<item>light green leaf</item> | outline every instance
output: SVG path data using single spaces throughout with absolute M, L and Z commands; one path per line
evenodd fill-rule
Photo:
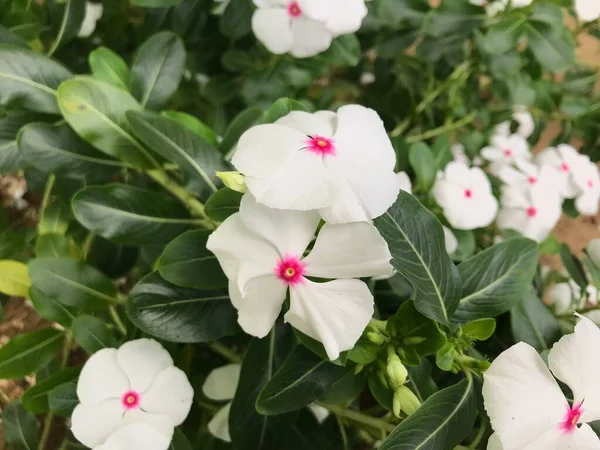
M 33 373 L 46 365 L 52 359 L 62 346 L 63 332 L 50 328 L 21 334 L 14 337 L 6 344 L 0 348 L 0 378 L 5 379 L 16 378 L 20 378 Z
M 27 297 L 31 283 L 26 264 L 17 261 L 7 260 L 0 260 L 0 292 L 6 295 L 22 297 Z
M 105 81 L 118 87 L 123 89 L 128 90 L 130 84 L 131 74 L 130 70 L 125 61 L 117 54 L 111 50 L 105 47 L 100 47 L 89 53 L 89 63 L 93 76 L 98 79 Z

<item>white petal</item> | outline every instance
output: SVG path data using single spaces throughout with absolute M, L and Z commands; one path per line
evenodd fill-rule
M 336 359 L 342 351 L 351 349 L 360 337 L 372 316 L 374 308 L 373 297 L 365 283 L 359 280 L 336 280 L 324 283 L 315 283 L 307 280 L 303 283 L 297 284 L 291 288 L 290 310 L 285 314 L 285 320 L 300 331 L 323 343 L 328 356 L 332 360 Z
M 97 22 L 101 17 L 103 13 L 103 7 L 102 3 L 98 3 L 86 2 L 85 16 L 78 33 L 78 37 L 86 38 L 92 35 L 95 30 Z
M 322 137 L 331 138 L 334 134 L 337 123 L 337 115 L 331 111 L 320 111 L 313 114 L 302 111 L 293 111 L 278 120 L 275 123 L 293 128 L 303 133 L 308 136 L 313 136 L 317 135 Z
M 280 255 L 293 255 L 300 258 L 313 238 L 321 217 L 317 211 L 306 211 L 278 210 L 266 207 L 257 203 L 254 197 L 250 194 L 246 194 L 242 199 L 240 207 L 240 213 L 243 221 L 248 228 L 274 245 Z
M 575 10 L 580 20 L 584 22 L 590 22 L 595 20 L 600 17 L 600 4 L 592 0 L 575 0 Z
M 203 393 L 209 398 L 216 401 L 223 401 L 233 399 L 239 382 L 241 366 L 240 364 L 229 364 L 213 370 L 206 379 L 203 385 Z
M 383 275 L 390 275 L 392 270 L 390 264 L 391 256 L 387 244 L 378 231 L 371 223 L 363 222 L 356 222 L 342 225 L 335 225 L 325 224 L 321 229 L 314 246 L 310 253 L 303 261 L 306 265 L 306 271 L 307 275 L 325 278 L 354 278 Z
M 582 421 L 586 422 L 600 419 L 600 385 L 595 381 L 600 369 L 600 361 L 598 357 L 600 346 L 600 330 L 592 321 L 584 317 L 580 317 L 573 333 L 562 337 L 552 348 L 548 357 L 549 366 L 554 376 L 569 386 L 573 392 L 575 403 L 583 401 L 583 412 Z
M 107 440 L 104 444 L 94 449 L 95 450 L 168 450 L 172 436 L 166 436 L 159 432 L 149 425 L 139 423 L 127 425 L 115 431 Z
M 119 427 L 122 421 L 125 412 L 120 399 L 110 399 L 94 404 L 81 404 L 77 405 L 73 412 L 71 419 L 71 430 L 74 436 L 82 443 L 88 447 L 94 447 L 104 443 L 111 433 Z
M 497 125 L 494 129 L 494 134 L 496 135 L 509 136 L 511 133 L 511 129 L 510 131 L 511 126 L 511 122 L 512 121 L 508 120 Z
M 281 311 L 286 296 L 287 286 L 273 275 L 269 275 L 251 279 L 245 286 L 245 293 L 243 297 L 238 289 L 235 285 L 230 283 L 229 291 L 233 304 L 238 311 L 238 322 L 244 331 L 249 334 L 260 338 L 264 337 L 269 333 Z
M 152 339 L 140 339 L 127 342 L 120 347 L 117 353 L 117 358 L 119 365 L 127 375 L 131 383 L 131 388 L 139 393 L 147 391 L 162 370 L 174 364 L 170 354 L 156 341 Z
M 487 450 L 504 450 L 501 442 L 499 438 L 496 433 L 493 433 L 489 438 L 487 448 Z
M 285 8 L 259 8 L 253 13 L 251 24 L 253 32 L 257 39 L 262 42 L 271 53 L 278 54 L 288 53 L 292 47 L 293 41 L 293 35 L 291 29 L 291 20 Z
M 457 250 L 458 246 L 458 241 L 452 230 L 445 226 L 442 226 L 444 233 L 445 242 L 445 246 L 447 253 L 451 255 L 452 254 Z
M 561 315 L 566 313 L 572 308 L 573 293 L 569 284 L 567 283 L 557 283 L 549 288 L 547 294 L 556 314 Z
M 406 172 L 401 171 L 396 174 L 399 182 L 400 188 L 402 190 L 411 194 L 412 194 L 412 184 L 410 179 Z
M 585 192 L 584 194 L 577 197 L 575 201 L 575 205 L 580 214 L 588 216 L 594 216 L 598 213 L 600 206 L 600 192 L 598 196 L 596 193 L 590 192 L 592 193 Z
M 353 33 L 359 30 L 363 20 L 367 15 L 368 11 L 364 0 L 330 0 L 330 13 L 326 21 L 326 27 L 336 36 Z
M 92 355 L 85 364 L 79 376 L 77 387 L 77 395 L 81 403 L 92 404 L 111 398 L 120 400 L 123 394 L 127 392 L 130 388 L 130 383 L 125 373 L 118 364 L 117 353 L 117 349 L 111 348 L 106 348 L 99 351 Z
M 140 403 L 140 408 L 148 413 L 163 414 L 169 416 L 176 427 L 184 421 L 188 414 L 192 403 L 194 392 L 192 387 L 185 373 L 177 367 L 168 367 L 159 373 L 150 389 L 141 396 Z
M 580 428 L 576 428 L 572 433 L 566 434 L 556 427 L 550 427 L 547 431 L 524 447 L 510 447 L 504 446 L 504 450 L 596 450 L 600 450 L 600 441 L 588 424 L 582 424 Z
M 594 263 L 600 267 L 600 238 L 596 238 L 589 241 L 586 250 L 587 253 Z
M 490 418 L 492 426 L 506 449 L 522 449 L 550 429 L 558 429 L 568 404 L 558 385 L 541 358 L 531 346 L 522 342 L 511 347 L 498 356 L 484 375 L 483 395 L 485 408 Z
M 535 130 L 535 122 L 531 114 L 526 110 L 518 111 L 513 114 L 513 118 L 517 121 L 519 125 L 516 133 L 521 136 L 528 139 Z
M 292 20 L 291 25 L 291 29 L 293 36 L 293 41 L 290 53 L 297 58 L 304 58 L 314 56 L 328 49 L 332 41 L 332 33 L 326 29 L 324 24 L 313 20 L 305 16 L 302 16 Z
M 231 437 L 229 431 L 229 418 L 231 406 L 231 403 L 229 403 L 219 410 L 213 417 L 208 424 L 208 429 L 212 435 L 222 440 L 227 442 L 231 442 Z
M 143 411 L 139 408 L 134 409 L 126 412 L 123 418 L 122 426 L 125 426 L 129 424 L 144 424 L 148 425 L 165 436 L 172 436 L 174 426 L 171 418 L 165 414 L 152 413 Z
M 319 424 L 322 424 L 329 416 L 330 415 L 329 410 L 317 404 L 312 404 L 308 405 L 308 407 L 311 412 L 312 412 L 316 419 Z

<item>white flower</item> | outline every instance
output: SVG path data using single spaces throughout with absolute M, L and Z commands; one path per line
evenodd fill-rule
M 575 0 L 575 10 L 578 17 L 581 21 L 586 22 L 594 21 L 600 18 L 600 3 L 596 0 Z
M 586 288 L 586 295 L 582 296 L 580 286 L 572 280 L 555 284 L 548 289 L 548 299 L 552 302 L 556 315 L 562 315 L 574 309 L 582 309 L 588 307 L 593 307 L 597 305 L 599 298 L 599 291 L 595 286 L 589 285 Z
M 513 112 L 512 119 L 518 123 L 518 127 L 515 134 L 519 135 L 526 139 L 530 137 L 533 133 L 535 129 L 535 122 L 532 116 L 526 108 L 522 106 L 515 106 Z M 511 121 L 505 121 L 495 127 L 495 134 L 499 135 L 508 136 L 511 134 Z
M 600 387 L 597 382 L 597 376 L 600 371 L 600 331 L 596 324 L 581 316 L 573 334 L 562 337 L 553 347 L 548 356 L 549 369 L 531 345 L 521 342 L 504 351 L 484 374 L 483 394 L 485 407 L 496 435 L 490 448 L 506 450 L 531 450 L 600 449 L 600 441 L 587 423 L 600 419 Z M 566 384 L 573 393 L 573 403 L 569 403 L 554 377 Z
M 511 187 L 517 188 L 526 191 L 532 189 L 543 189 L 549 198 L 554 198 L 558 204 L 562 204 L 562 198 L 559 187 L 556 181 L 560 175 L 558 171 L 554 166 L 549 164 L 537 165 L 525 160 L 516 160 L 516 168 L 512 166 L 505 166 L 500 169 L 497 176 L 505 183 Z
M 521 8 L 529 6 L 532 2 L 534 0 L 511 0 L 511 6 L 514 8 Z
M 453 143 L 450 149 L 450 150 L 453 156 L 454 161 L 461 162 L 467 165 L 471 164 L 470 163 L 470 160 L 466 153 L 465 148 L 462 144 L 458 143 Z
M 252 18 L 252 28 L 255 35 L 267 48 L 271 52 L 275 54 L 289 53 L 298 58 L 310 57 L 327 50 L 331 44 L 333 38 L 343 34 L 354 33 L 359 29 L 363 19 L 367 14 L 367 9 L 363 0 L 253 0 L 257 8 Z
M 516 133 L 510 136 L 500 135 L 494 135 L 490 141 L 490 146 L 484 147 L 480 152 L 482 157 L 490 162 L 490 172 L 497 175 L 502 167 L 515 163 L 519 160 L 528 160 L 532 158 L 529 149 L 529 145 L 526 139 Z
M 303 256 L 317 229 L 319 217 L 316 211 L 306 212 L 270 209 L 258 203 L 249 193 L 242 198 L 239 212 L 226 219 L 210 237 L 207 246 L 217 257 L 230 282 L 229 291 L 232 302 L 238 311 L 238 322 L 247 333 L 259 337 L 267 335 L 278 317 L 289 289 L 290 293 L 290 308 L 284 319 L 297 329 L 322 343 L 330 359 L 336 359 L 340 352 L 353 348 L 373 314 L 373 297 L 365 283 L 355 278 L 391 274 L 390 254 L 386 244 L 373 224 L 362 222 L 340 225 L 326 224 L 321 228 L 310 254 Z M 339 278 L 329 282 L 312 282 L 306 276 L 330 279 Z
M 172 437 L 172 435 L 166 435 L 145 423 L 132 423 L 126 425 L 112 433 L 105 443 L 95 448 L 95 450 L 165 450 L 169 448 Z
M 92 35 L 95 30 L 97 21 L 102 17 L 103 13 L 103 3 L 94 3 L 88 1 L 86 4 L 85 16 L 78 33 L 78 37 L 86 38 Z
M 412 194 L 412 183 L 407 173 L 403 171 L 396 173 L 399 184 L 400 190 L 407 192 L 411 194 Z
M 497 218 L 497 224 L 500 229 L 510 229 L 518 231 L 524 236 L 539 242 L 543 241 L 550 233 L 557 223 L 560 218 L 562 212 L 561 203 L 555 196 L 549 195 L 540 185 L 540 189 L 535 188 L 524 190 L 517 187 L 504 186 L 502 193 L 501 204 L 502 206 Z
M 556 183 L 559 187 L 562 196 L 566 198 L 573 198 L 581 191 L 575 179 L 580 177 L 579 169 L 582 165 L 581 155 L 572 146 L 565 144 L 561 144 L 556 147 L 550 147 L 545 149 L 536 156 L 536 160 L 537 164 L 542 165 L 546 164 L 551 165 L 557 169 L 559 173 Z
M 84 366 L 78 379 L 77 394 L 80 402 L 75 409 L 72 416 L 72 432 L 81 443 L 92 448 L 118 441 L 122 435 L 135 435 L 133 429 L 124 430 L 126 424 L 146 424 L 165 437 L 169 444 L 175 426 L 180 425 L 188 415 L 193 400 L 193 390 L 184 372 L 174 366 L 171 356 L 158 342 L 150 339 L 140 339 L 124 343 L 119 349 L 110 348 L 102 349 L 91 356 Z M 109 437 L 119 429 L 123 430 L 111 442 Z
M 447 227 L 443 225 L 442 225 L 445 241 L 445 246 L 446 250 L 449 255 L 453 254 L 458 248 L 458 241 L 452 230 Z
M 589 257 L 596 266 L 600 267 L 600 238 L 595 238 L 597 239 L 590 240 L 587 246 L 586 251 Z
M 395 201 L 399 192 L 398 180 L 394 171 L 396 159 L 394 150 L 381 120 L 375 111 L 358 105 L 342 106 L 337 113 L 322 111 L 312 114 L 295 110 L 275 123 L 255 126 L 242 135 L 232 160 L 235 167 L 246 176 L 245 181 L 248 189 L 259 202 L 271 208 L 301 210 L 318 210 L 327 222 L 338 223 L 370 220 L 383 214 Z
M 581 215 L 595 216 L 598 213 L 600 204 L 600 171 L 595 163 L 591 162 L 588 156 L 580 155 L 579 162 L 575 175 L 573 178 L 574 184 L 580 189 L 576 195 L 575 206 Z
M 373 84 L 376 80 L 375 74 L 371 72 L 363 72 L 360 77 L 359 82 L 360 84 L 364 86 L 368 85 Z
M 498 210 L 498 202 L 492 194 L 490 182 L 484 172 L 478 167 L 470 168 L 461 162 L 449 162 L 443 172 L 438 173 L 437 179 L 432 191 L 435 200 L 443 209 L 444 215 L 453 228 L 461 230 L 468 230 L 485 227 L 492 223 Z

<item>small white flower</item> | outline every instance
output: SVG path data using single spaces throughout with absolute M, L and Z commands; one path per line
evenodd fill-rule
M 525 191 L 533 189 L 543 189 L 549 198 L 554 198 L 558 204 L 562 204 L 562 197 L 556 180 L 560 176 L 558 170 L 553 166 L 549 164 L 545 164 L 540 166 L 525 160 L 516 160 L 516 168 L 512 166 L 505 166 L 500 169 L 498 173 L 498 177 L 509 186 L 515 188 Z
M 145 423 L 133 423 L 126 425 L 112 433 L 105 443 L 95 448 L 94 450 L 167 450 L 169 447 L 173 435 L 166 435 Z
M 511 6 L 514 8 L 521 8 L 529 6 L 532 2 L 534 0 L 511 0 Z
M 532 116 L 526 108 L 522 106 L 515 106 L 512 119 L 518 123 L 518 127 L 515 134 L 519 135 L 526 139 L 530 137 L 535 130 L 535 122 Z M 508 136 L 511 134 L 511 121 L 505 121 L 496 126 L 495 130 L 495 134 L 499 135 Z
M 576 182 L 576 178 L 580 178 L 579 169 L 582 165 L 581 155 L 572 146 L 565 144 L 561 144 L 556 147 L 550 147 L 545 149 L 536 156 L 536 161 L 538 165 L 550 165 L 554 167 L 558 170 L 559 174 L 556 179 L 556 183 L 559 187 L 561 194 L 564 198 L 574 198 L 580 191 L 579 185 L 582 181 Z
M 360 77 L 359 82 L 360 84 L 364 86 L 372 84 L 376 81 L 376 77 L 375 76 L 372 72 L 363 72 Z
M 470 160 L 466 153 L 465 148 L 462 144 L 458 143 L 453 143 L 450 149 L 450 150 L 453 156 L 454 161 L 460 162 L 465 164 L 468 165 L 470 164 Z
M 563 337 L 553 347 L 548 356 L 549 370 L 543 360 L 531 346 L 522 342 L 517 344 L 500 354 L 484 374 L 483 396 L 485 408 L 489 416 L 495 435 L 488 449 L 517 450 L 531 450 L 600 449 L 600 440 L 587 423 L 600 419 L 600 387 L 597 382 L 597 375 L 600 371 L 600 361 L 597 356 L 600 351 L 600 329 L 587 318 L 581 317 L 572 334 Z M 573 394 L 573 403 L 569 403 L 554 377 L 569 386 Z
M 498 211 L 498 202 L 492 193 L 490 183 L 484 172 L 478 167 L 470 168 L 461 162 L 449 162 L 443 172 L 438 173 L 437 179 L 432 191 L 435 200 L 443 209 L 444 215 L 453 228 L 461 230 L 470 230 L 485 227 L 492 223 Z
M 180 425 L 188 415 L 193 400 L 193 390 L 184 372 L 174 366 L 171 356 L 158 342 L 150 339 L 140 339 L 124 343 L 119 349 L 110 348 L 102 349 L 91 356 L 84 366 L 78 379 L 77 394 L 80 402 L 75 409 L 72 416 L 72 432 L 81 443 L 92 448 L 120 440 L 121 435 L 136 435 L 132 428 L 125 431 L 125 425 L 134 424 L 146 424 L 166 438 L 168 446 L 175 426 Z M 109 437 L 119 429 L 123 431 L 111 442 Z
M 273 124 L 258 125 L 245 132 L 240 139 L 232 161 L 237 170 L 244 174 L 247 188 L 259 202 L 271 208 L 299 210 L 311 210 L 318 209 L 324 220 L 333 223 L 344 223 L 358 221 L 367 221 L 383 214 L 395 201 L 399 192 L 398 178 L 394 172 L 396 161 L 395 152 L 381 120 L 375 111 L 358 105 L 342 106 L 337 113 L 322 111 L 312 114 L 295 110 Z
M 500 229 L 510 229 L 518 231 L 524 236 L 539 242 L 543 241 L 550 233 L 557 223 L 560 218 L 562 211 L 560 199 L 553 195 L 549 195 L 540 185 L 540 189 L 535 188 L 524 190 L 517 187 L 504 186 L 502 193 L 501 204 L 502 206 L 497 218 L 497 224 Z
M 443 225 L 442 225 L 445 241 L 445 247 L 448 254 L 451 255 L 458 249 L 458 241 L 452 230 L 447 227 Z
M 598 213 L 600 205 L 600 171 L 595 163 L 591 162 L 588 156 L 580 155 L 579 164 L 576 170 L 576 174 L 573 178 L 574 183 L 579 189 L 575 201 L 575 206 L 579 213 L 583 215 L 594 216 Z
M 271 52 L 275 54 L 289 53 L 298 58 L 311 57 L 328 49 L 333 39 L 339 35 L 353 33 L 359 29 L 363 19 L 367 14 L 367 9 L 363 0 L 253 0 L 257 8 L 252 18 L 252 28 L 255 35 L 267 48 Z
M 103 13 L 103 3 L 94 3 L 88 1 L 86 4 L 85 16 L 78 33 L 78 37 L 86 38 L 92 35 L 95 30 L 97 21 L 102 17 Z
M 321 228 L 310 254 L 303 256 L 317 229 L 319 217 L 316 211 L 306 212 L 270 209 L 258 203 L 249 193 L 242 198 L 239 212 L 226 219 L 210 237 L 207 246 L 217 257 L 230 282 L 229 291 L 232 302 L 238 311 L 238 322 L 247 333 L 259 337 L 267 335 L 278 317 L 289 289 L 290 293 L 290 308 L 284 319 L 297 329 L 322 343 L 330 359 L 336 359 L 340 352 L 353 348 L 373 314 L 373 297 L 366 284 L 355 278 L 391 274 L 390 254 L 386 243 L 372 223 L 358 222 L 341 225 L 326 224 Z M 323 283 L 310 281 L 306 276 L 337 279 Z
M 574 294 L 573 293 L 572 283 L 562 282 L 554 285 L 549 288 L 547 294 L 550 301 L 553 307 L 555 314 L 562 315 L 572 310 Z
M 600 3 L 596 0 L 575 0 L 575 10 L 578 17 L 581 21 L 585 22 L 589 22 L 597 20 L 600 16 Z
M 589 242 L 587 246 L 586 251 L 591 260 L 599 267 L 600 267 L 600 238 L 597 238 L 590 241 Z
M 529 145 L 526 139 L 516 133 L 510 136 L 500 135 L 495 135 L 491 138 L 489 146 L 483 148 L 480 153 L 482 157 L 490 162 L 490 172 L 497 175 L 502 167 L 515 163 L 519 160 L 531 160 L 531 155 L 529 149 Z

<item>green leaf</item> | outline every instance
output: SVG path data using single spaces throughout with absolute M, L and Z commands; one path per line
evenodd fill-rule
M 537 22 L 530 22 L 525 24 L 529 47 L 532 52 L 539 63 L 547 70 L 555 72 L 561 72 L 565 71 L 574 65 L 575 59 L 574 45 L 565 29 L 558 31 L 546 24 Z
M 173 437 L 168 450 L 192 450 L 192 447 L 188 439 L 185 435 L 181 430 L 182 429 L 176 428 Z
M 214 131 L 206 124 L 195 117 L 189 114 L 177 111 L 162 111 L 161 116 L 176 122 L 186 128 L 190 131 L 198 135 L 211 145 L 214 147 L 218 147 L 218 137 Z
M 387 325 L 387 329 L 393 336 L 397 337 L 402 348 L 412 348 L 421 356 L 433 355 L 446 344 L 447 340 L 443 332 L 440 331 L 437 323 L 419 313 L 415 308 L 414 302 L 406 301 L 398 309 L 395 315 L 388 319 Z
M 264 113 L 261 123 L 273 123 L 293 111 L 302 111 L 307 112 L 306 108 L 298 101 L 287 98 L 280 98 Z
M 381 382 L 379 377 L 378 377 L 373 374 L 371 374 L 368 379 L 368 384 L 370 392 L 378 403 L 384 408 L 389 411 L 393 411 L 393 399 L 394 391 L 388 387 L 384 386 Z
M 101 187 L 90 187 L 82 190 L 73 197 L 72 206 L 76 219 L 89 230 L 106 238 L 128 245 L 143 245 L 156 242 L 166 242 L 185 231 L 194 223 L 186 209 L 179 202 L 169 195 L 142 189 L 130 185 L 114 184 Z
M 466 35 L 479 26 L 485 17 L 486 17 L 481 8 L 464 1 L 465 0 L 445 0 L 440 6 L 432 11 L 427 28 L 427 33 L 435 38 L 439 38 L 446 35 Z
M 56 258 L 67 257 L 78 258 L 78 249 L 72 238 L 66 237 L 60 234 L 42 234 L 37 237 L 36 241 L 35 252 L 37 257 L 52 257 Z
M 135 247 L 130 247 L 110 241 L 100 236 L 94 236 L 92 245 L 87 257 L 86 261 L 94 266 L 109 277 L 114 279 L 127 275 L 134 266 L 139 258 L 140 250 Z
M 45 295 L 57 300 L 63 305 L 83 309 L 102 309 L 114 302 L 117 294 L 117 289 L 108 278 L 96 269 L 84 263 L 68 258 L 38 258 L 29 262 L 29 273 L 34 287 L 38 289 Z
M 451 450 L 470 434 L 475 421 L 477 411 L 472 379 L 466 379 L 434 394 L 425 401 L 414 413 L 404 420 L 388 437 L 380 446 L 380 450 L 418 449 L 423 450 Z
M 234 334 L 240 330 L 237 324 L 237 313 L 230 300 L 226 291 L 201 291 L 178 287 L 162 279 L 156 272 L 144 278 L 134 287 L 129 296 L 127 306 L 128 315 L 134 324 L 146 332 L 156 337 L 167 341 L 187 343 L 208 342 L 226 336 Z
M 63 338 L 63 332 L 51 328 L 47 328 L 42 330 L 20 334 L 14 337 L 6 344 L 0 348 L 0 378 L 5 379 L 16 378 L 20 378 L 33 373 L 48 364 L 61 347 Z
M 175 163 L 182 169 L 187 186 L 190 190 L 205 200 L 222 185 L 220 179 L 216 176 L 215 171 L 226 171 L 231 169 L 223 159 L 218 150 L 197 134 L 192 132 L 187 128 L 172 120 L 150 113 L 130 112 L 126 115 L 136 136 L 150 148 L 168 160 Z
M 227 6 L 220 20 L 220 30 L 222 34 L 232 39 L 238 39 L 248 34 L 251 30 L 251 16 L 252 18 L 254 8 L 251 0 L 231 0 Z
M 51 55 L 61 46 L 76 38 L 86 15 L 86 0 L 50 0 L 48 4 L 53 27 L 53 39 L 48 54 Z
M 462 298 L 454 317 L 461 322 L 468 322 L 479 318 L 494 317 L 509 310 L 524 295 L 528 292 L 537 266 L 539 255 L 537 243 L 529 239 L 521 238 L 514 238 L 493 246 L 461 263 L 458 267 L 463 284 Z
M 451 229 L 458 242 L 458 248 L 451 256 L 454 261 L 464 261 L 475 253 L 476 247 L 476 241 L 474 232 L 471 230 L 461 230 Z
M 228 154 L 235 146 L 242 135 L 247 130 L 258 123 L 263 115 L 263 111 L 256 107 L 251 107 L 238 114 L 232 121 L 224 135 L 223 139 L 220 146 L 220 152 L 224 155 Z
M 215 289 L 227 287 L 228 281 L 221 268 L 215 255 L 206 248 L 206 243 L 212 231 L 208 230 L 193 230 L 180 235 L 168 244 L 157 262 L 155 267 L 164 279 L 178 286 L 199 289 Z
M 425 192 L 429 192 L 430 189 L 435 181 L 437 171 L 437 167 L 434 155 L 429 147 L 423 143 L 416 143 L 411 146 L 409 152 L 409 160 L 412 167 L 415 172 L 417 181 L 417 185 L 420 191 Z
M 243 194 L 226 187 L 220 189 L 208 199 L 205 205 L 205 212 L 208 217 L 218 222 L 222 222 L 231 215 L 239 211 L 240 204 Z
M 564 23 L 563 11 L 559 6 L 546 3 L 534 3 L 530 14 L 528 20 L 532 22 L 538 22 L 549 25 L 557 31 L 561 31 L 565 24 Z
M 72 215 L 71 208 L 58 198 L 57 200 L 49 204 L 41 213 L 38 225 L 38 232 L 40 235 L 51 234 L 57 234 L 62 235 L 66 234 L 69 224 L 72 219 Z
M 20 401 L 14 401 L 4 406 L 2 416 L 3 432 L 3 436 L 7 443 L 11 445 L 17 450 L 37 450 L 38 446 L 37 427 L 37 420 L 34 414 L 26 411 Z
M 76 379 L 78 376 L 81 369 L 79 368 L 67 368 L 37 383 L 26 391 L 21 399 L 24 407 L 31 412 L 38 414 L 46 413 L 50 410 L 48 397 L 51 390 L 58 386 Z
M 445 251 L 445 243 L 443 231 L 440 222 L 421 203 L 410 194 L 401 191 L 394 205 L 382 216 L 375 220 L 375 225 L 388 244 L 392 257 L 392 265 L 398 272 L 409 280 L 415 289 L 415 307 L 424 315 L 448 326 L 452 315 L 458 305 L 461 289 L 461 284 L 458 270 Z
M 76 405 L 80 403 L 76 392 L 77 382 L 70 382 L 58 386 L 51 390 L 48 395 L 49 408 L 53 414 L 61 416 L 70 417 Z
M 32 287 L 29 292 L 29 296 L 38 315 L 44 318 L 60 324 L 65 327 L 70 328 L 75 317 L 72 311 L 53 298 L 45 294 L 37 288 Z
M 21 262 L 9 260 L 0 260 L 0 274 L 3 274 L 0 278 L 0 293 L 11 296 L 27 297 L 31 283 L 31 281 L 28 274 L 27 265 Z
M 137 6 L 149 8 L 164 8 L 172 6 L 176 6 L 182 3 L 183 0 L 131 0 L 132 4 Z
M 483 341 L 489 339 L 493 334 L 496 328 L 496 321 L 491 318 L 483 318 L 471 322 L 465 325 L 462 329 L 463 335 L 470 339 L 474 339 L 479 341 Z
M 165 31 L 152 35 L 138 50 L 131 69 L 131 91 L 144 107 L 151 109 L 158 109 L 162 108 L 178 88 L 185 68 L 186 54 L 183 42 L 174 32 Z
M 360 62 L 361 54 L 360 42 L 355 34 L 347 34 L 338 37 L 333 40 L 329 49 L 322 55 L 319 56 L 327 59 L 327 63 L 337 65 L 354 67 Z
M 109 83 L 117 87 L 127 90 L 130 84 L 131 74 L 130 70 L 125 61 L 117 54 L 108 48 L 103 46 L 96 49 L 89 54 L 89 63 L 93 76 L 98 79 Z
M 22 152 L 18 147 L 17 142 L 17 137 L 21 128 L 33 120 L 35 120 L 35 115 L 30 113 L 14 113 L 4 115 L 0 112 L 0 174 L 7 174 L 16 172 L 23 167 L 25 163 Z
M 326 389 L 325 393 L 320 396 L 319 401 L 327 404 L 336 405 L 346 404 L 357 398 L 363 390 L 367 380 L 363 372 L 356 374 L 351 370 L 346 372 L 343 376 L 332 384 Z
M 73 338 L 75 342 L 90 354 L 92 354 L 104 348 L 112 348 L 117 347 L 118 343 L 113 333 L 105 323 L 98 318 L 88 315 L 80 315 L 73 320 L 72 328 Z
M 436 384 L 432 378 L 432 364 L 425 358 L 421 358 L 418 366 L 414 367 L 406 367 L 409 374 L 409 378 L 408 385 L 418 398 L 422 402 L 439 390 L 436 385 Z
M 575 283 L 584 291 L 587 289 L 588 283 L 587 277 L 584 270 L 583 265 L 579 259 L 573 255 L 567 243 L 562 243 L 560 246 L 560 256 L 563 264 L 568 273 Z
M 486 35 L 483 42 L 483 47 L 486 52 L 495 55 L 505 53 L 516 48 L 523 32 L 524 24 L 526 21 L 526 16 L 510 16 L 500 22 L 488 28 Z
M 28 48 L 27 42 L 20 36 L 14 33 L 10 30 L 4 26 L 0 25 L 0 44 L 3 45 L 7 44 L 13 46 Z
M 71 73 L 61 65 L 46 57 L 26 49 L 15 47 L 0 47 L 0 106 L 52 114 L 59 114 L 56 96 L 56 90 L 62 82 L 72 77 Z
M 326 392 L 328 387 L 345 375 L 347 370 L 322 359 L 302 345 L 297 345 L 283 363 L 281 367 L 262 389 L 256 403 L 257 412 L 268 415 L 276 415 L 294 411 L 313 402 Z
M 130 133 L 125 113 L 131 110 L 142 110 L 141 105 L 126 91 L 106 82 L 90 77 L 77 77 L 60 85 L 57 96 L 60 109 L 66 121 L 80 136 L 99 150 L 109 155 L 139 168 L 156 168 L 158 164 L 151 155 Z
M 510 310 L 511 327 L 514 338 L 516 342 L 523 341 L 529 344 L 540 352 L 545 350 L 549 350 L 552 346 L 562 335 L 560 326 L 558 320 L 553 314 L 535 294 L 526 294 L 519 303 Z

